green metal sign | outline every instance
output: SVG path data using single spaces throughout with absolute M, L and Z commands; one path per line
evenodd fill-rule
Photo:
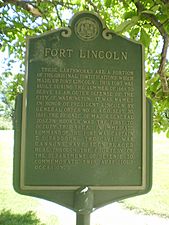
M 151 169 L 152 165 L 151 152 L 152 147 L 151 110 L 151 104 L 146 99 L 144 91 L 144 62 L 142 45 L 122 37 L 107 29 L 103 21 L 97 15 L 87 12 L 82 12 L 74 16 L 70 23 L 69 27 L 63 28 L 39 36 L 27 38 L 27 68 L 25 80 L 25 87 L 23 97 L 19 96 L 16 106 L 15 152 L 14 165 L 14 188 L 20 193 L 44 198 L 58 203 L 77 211 L 88 207 L 83 205 L 86 197 L 90 199 L 89 209 L 97 208 L 110 202 L 131 196 L 146 193 L 151 187 Z

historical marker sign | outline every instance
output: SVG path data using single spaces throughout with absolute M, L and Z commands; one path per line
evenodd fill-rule
M 19 162 L 18 158 L 20 155 L 20 165 L 15 168 L 18 180 L 14 182 L 20 192 L 35 195 L 35 193 L 53 193 L 57 191 L 73 191 L 85 186 L 98 193 L 107 191 L 115 196 L 112 200 L 117 198 L 146 192 L 151 187 L 151 152 L 151 140 L 146 140 L 152 136 L 149 130 L 150 120 L 147 124 L 147 119 L 151 115 L 146 110 L 146 100 L 144 90 L 144 64 L 142 45 L 131 41 L 114 33 L 106 28 L 102 20 L 94 14 L 85 12 L 75 15 L 71 21 L 69 27 L 47 33 L 43 35 L 29 38 L 27 42 L 27 71 L 25 81 L 25 89 L 23 97 L 21 140 L 16 131 L 16 150 L 21 142 L 21 149 L 16 157 L 15 162 Z M 98 199 L 98 204 L 103 204 L 103 200 Z

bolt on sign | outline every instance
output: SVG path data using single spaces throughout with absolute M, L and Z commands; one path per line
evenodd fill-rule
M 152 146 L 151 103 L 146 99 L 144 91 L 144 57 L 142 45 L 120 36 L 107 28 L 104 22 L 98 15 L 88 12 L 82 12 L 75 15 L 70 22 L 69 26 L 27 39 L 26 67 L 25 86 L 23 96 L 19 96 L 16 102 L 16 112 L 14 168 L 14 188 L 19 193 L 43 198 L 63 205 L 79 213 L 83 212 L 88 213 L 97 208 L 114 201 L 148 192 L 151 188 L 152 168 L 151 150 Z

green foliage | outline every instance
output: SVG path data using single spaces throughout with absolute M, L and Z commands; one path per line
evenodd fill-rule
M 129 30 L 134 26 L 136 25 L 139 19 L 139 17 L 138 16 L 134 16 L 128 20 L 126 20 L 117 27 L 115 31 L 118 33 L 122 33 Z
M 121 1 L 113 0 L 105 0 L 101 1 L 97 0 L 92 1 L 88 0 L 68 0 L 58 1 L 52 0 L 50 1 L 1 1 L 0 6 L 1 19 L 0 22 L 0 41 L 1 51 L 8 49 L 8 59 L 5 63 L 7 64 L 7 69 L 0 80 L 1 91 L 3 91 L 3 98 L 5 98 L 9 108 L 12 110 L 13 106 L 9 107 L 10 103 L 15 99 L 16 95 L 22 91 L 23 79 L 25 59 L 25 43 L 26 36 L 38 35 L 47 31 L 58 28 L 62 26 L 67 26 L 69 20 L 71 15 L 79 11 L 86 10 L 97 12 L 106 22 L 108 28 L 142 43 L 145 48 L 146 89 L 146 95 L 152 100 L 154 109 L 154 130 L 159 132 L 166 130 L 169 137 L 169 119 L 166 115 L 166 111 L 168 106 L 165 102 L 169 102 L 169 92 L 164 94 L 161 78 L 162 74 L 159 76 L 158 72 L 161 64 L 163 74 L 166 78 L 166 79 L 169 84 L 169 77 L 166 76 L 169 74 L 169 65 L 168 60 L 165 64 L 164 52 L 162 50 L 163 41 L 167 36 L 169 39 L 169 3 L 165 0 L 146 0 L 125 0 Z M 13 66 L 16 62 L 20 67 L 18 74 L 11 74 Z M 11 78 L 9 83 L 9 77 Z
M 36 217 L 35 213 L 31 212 L 31 211 L 24 214 L 14 214 L 10 211 L 2 210 L 0 213 L 0 225 L 45 225 L 40 222 L 40 220 Z
M 140 42 L 146 47 L 148 47 L 150 43 L 151 39 L 149 35 L 144 28 L 141 28 L 140 35 Z
M 112 0 L 104 0 L 105 6 L 108 8 L 111 6 Z
M 6 119 L 5 117 L 0 116 L 0 130 L 11 130 L 13 128 L 12 125 L 12 121 L 10 119 Z M 1 108 L 1 104 L 0 106 Z
M 5 121 L 13 119 L 14 115 L 14 111 L 15 97 L 20 93 L 23 91 L 23 74 L 17 73 L 19 74 L 14 75 L 10 72 L 4 72 L 2 75 L 1 79 L 0 77 L 1 82 L 0 89 L 1 94 L 0 99 L 0 117 L 4 118 L 3 119 L 3 127 L 1 122 L 1 129 L 7 127 L 8 127 L 8 122 L 4 127 Z

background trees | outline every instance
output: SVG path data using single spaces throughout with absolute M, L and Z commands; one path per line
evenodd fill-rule
M 108 27 L 118 33 L 141 42 L 145 47 L 146 90 L 146 94 L 152 101 L 154 109 L 154 131 L 166 131 L 169 138 L 169 64 L 167 58 L 167 51 L 169 44 L 169 0 L 96 0 L 52 0 L 48 1 L 44 0 L 0 0 L 0 47 L 2 52 L 8 52 L 4 62 L 4 71 L 1 76 L 0 80 L 1 100 L 7 106 L 5 116 L 7 111 L 12 112 L 13 107 L 12 103 L 18 93 L 22 92 L 22 86 L 25 68 L 24 66 L 25 56 L 25 40 L 26 36 L 37 35 L 49 30 L 56 29 L 67 24 L 72 15 L 77 12 L 83 10 L 87 10 L 96 12 L 105 20 Z M 1 102 L 0 108 L 1 116 L 4 109 Z M 16 73 L 14 69 L 13 66 L 18 68 Z

